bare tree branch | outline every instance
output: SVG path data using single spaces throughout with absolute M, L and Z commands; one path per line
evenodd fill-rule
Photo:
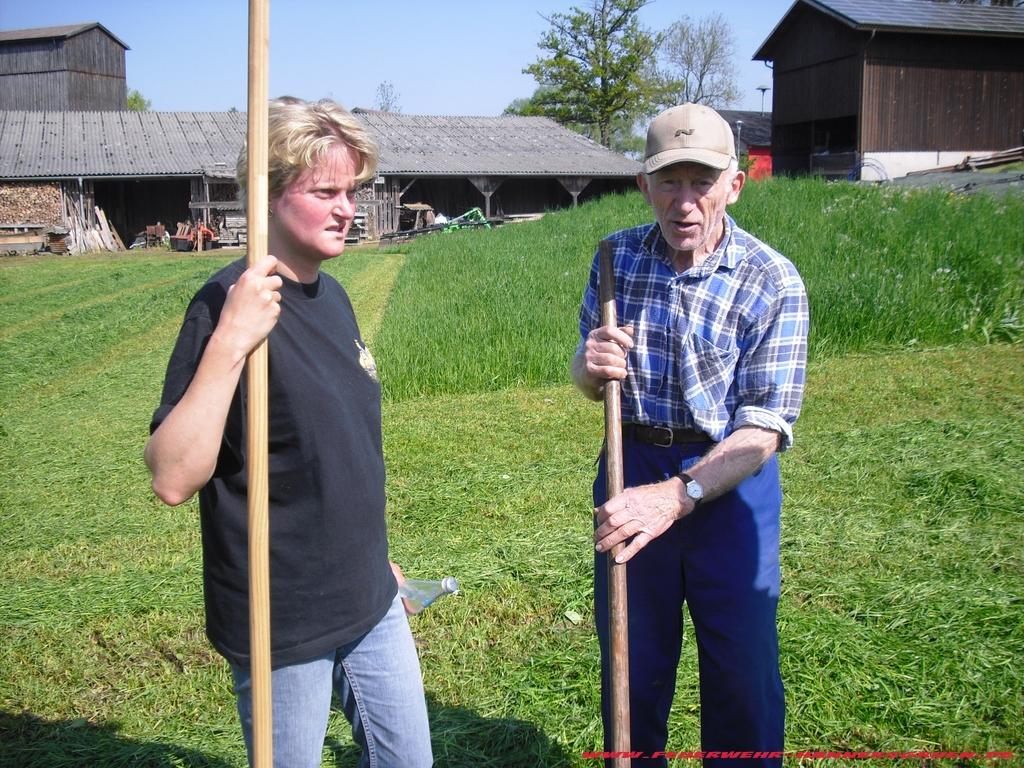
M 728 107 L 739 99 L 736 80 L 734 39 L 727 20 L 720 14 L 713 14 L 695 22 L 686 16 L 669 28 L 662 51 L 666 78 L 673 82 L 674 103 L 692 102 L 706 104 L 714 108 Z
M 401 108 L 399 101 L 399 95 L 395 89 L 392 82 L 386 80 L 378 84 L 376 94 L 376 108 L 382 112 L 401 113 Z

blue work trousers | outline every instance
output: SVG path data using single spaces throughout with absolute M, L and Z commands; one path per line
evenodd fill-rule
M 693 744 L 668 745 L 668 720 L 675 688 L 683 631 L 683 602 L 688 605 L 698 650 L 702 751 L 782 752 L 785 710 L 779 663 L 776 616 L 780 586 L 779 549 L 781 494 L 777 459 L 773 456 L 760 470 L 727 494 L 701 505 L 634 556 L 627 565 L 631 731 L 631 751 L 644 753 L 696 751 Z M 661 481 L 692 466 L 710 447 L 710 443 L 682 443 L 665 448 L 626 439 L 623 446 L 624 482 L 626 488 Z M 602 704 L 606 750 L 610 748 L 607 556 L 602 553 L 595 556 L 595 613 L 602 654 Z M 704 759 L 705 766 L 781 766 L 781 759 Z M 595 507 L 606 500 L 606 464 L 603 452 L 594 486 Z M 633 766 L 667 765 L 665 758 L 634 760 Z

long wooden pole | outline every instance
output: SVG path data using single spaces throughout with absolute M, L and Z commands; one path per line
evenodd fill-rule
M 269 556 L 268 365 L 267 344 L 265 340 L 250 353 L 247 362 L 248 492 L 250 653 L 253 715 L 252 730 L 253 762 L 254 768 L 273 768 L 271 668 Z M 268 251 L 268 144 L 269 0 L 249 0 L 248 101 L 247 150 L 248 156 L 247 203 L 247 262 L 250 267 Z
M 626 564 L 615 564 L 614 558 L 626 545 L 620 542 L 607 553 L 608 610 L 609 620 L 611 725 L 612 737 L 611 751 L 621 755 L 630 751 L 629 659 L 628 648 L 628 621 Z M 606 446 L 607 499 L 622 493 L 624 486 L 621 417 L 621 386 L 618 380 L 609 380 L 604 387 Z M 599 290 L 602 325 L 617 326 L 613 264 L 613 246 L 607 239 L 599 243 Z M 627 757 L 614 757 L 611 764 L 616 768 L 628 768 L 630 761 Z

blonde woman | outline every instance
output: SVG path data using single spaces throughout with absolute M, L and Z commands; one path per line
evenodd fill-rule
M 243 732 L 251 755 L 251 690 L 249 674 L 245 406 L 247 389 L 241 373 L 247 353 L 267 337 L 269 360 L 271 626 L 274 765 L 301 768 L 319 765 L 332 697 L 336 696 L 363 751 L 359 766 L 429 766 L 432 762 L 427 716 L 418 660 L 388 552 L 381 428 L 381 392 L 374 362 L 362 339 L 345 289 L 319 269 L 322 263 L 341 254 L 354 216 L 356 188 L 376 173 L 377 149 L 361 124 L 337 104 L 285 98 L 272 102 L 269 111 L 269 255 L 247 269 L 243 259 L 213 275 L 190 304 L 172 356 L 145 454 L 157 496 L 175 506 L 200 493 L 207 634 L 213 646 L 230 662 Z M 238 162 L 238 179 L 245 184 L 247 156 L 244 147 Z

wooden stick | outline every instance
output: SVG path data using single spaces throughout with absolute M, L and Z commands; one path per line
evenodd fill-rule
M 265 340 L 249 354 L 247 362 L 248 491 L 250 654 L 253 715 L 252 730 L 253 768 L 273 768 L 270 617 L 269 548 L 268 373 L 268 349 Z M 248 240 L 247 263 L 250 267 L 268 252 L 268 106 L 269 0 L 249 0 L 248 130 L 247 135 L 248 168 L 247 189 Z
M 628 621 L 626 564 L 615 564 L 614 558 L 626 545 L 622 542 L 613 547 L 607 554 L 608 606 L 609 623 L 611 724 L 612 737 L 611 752 L 623 754 L 630 751 L 629 659 L 628 646 Z M 619 380 L 609 380 L 604 388 L 606 443 L 607 499 L 622 493 L 624 486 L 621 417 L 621 386 Z M 599 281 L 602 325 L 617 326 L 613 264 L 613 244 L 604 239 L 599 245 Z M 616 768 L 628 768 L 630 761 L 627 757 L 613 757 L 611 763 Z

